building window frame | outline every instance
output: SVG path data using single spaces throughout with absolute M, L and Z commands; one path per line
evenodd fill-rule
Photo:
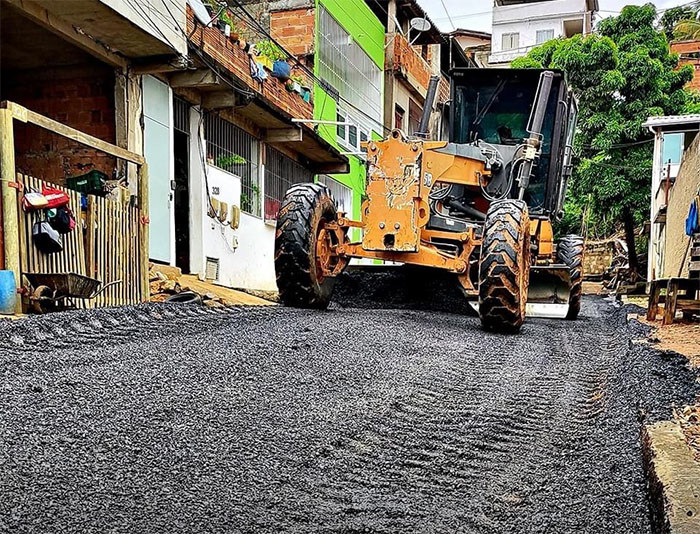
M 207 113 L 204 119 L 204 129 L 208 164 L 227 172 L 239 178 L 241 182 L 240 210 L 259 219 L 262 215 L 262 201 L 263 197 L 262 184 L 259 161 L 261 145 L 258 139 L 232 122 L 214 113 Z
M 536 44 L 539 45 L 547 42 L 554 39 L 554 35 L 555 31 L 552 27 L 548 29 L 542 29 L 536 31 Z
M 520 32 L 508 32 L 502 34 L 501 39 L 502 51 L 511 51 L 516 50 L 521 46 L 519 41 L 520 37 Z

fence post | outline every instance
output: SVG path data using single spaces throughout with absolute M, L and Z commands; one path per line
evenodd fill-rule
M 2 215 L 4 250 L 4 268 L 14 273 L 16 287 L 19 288 L 21 281 L 19 239 L 19 226 L 17 200 L 17 193 L 18 189 L 14 187 L 17 183 L 15 164 L 13 122 L 13 112 L 9 109 L 0 109 L 0 188 L 2 195 Z M 21 299 L 17 298 L 16 313 L 22 313 Z
M 150 300 L 149 269 L 149 190 L 148 164 L 144 163 L 139 166 L 138 175 L 138 201 L 141 218 L 139 228 L 139 251 L 141 290 L 141 299 L 146 302 Z

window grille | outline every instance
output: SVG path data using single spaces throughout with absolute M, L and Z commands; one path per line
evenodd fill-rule
M 329 188 L 334 199 L 335 199 L 338 212 L 343 212 L 352 217 L 353 205 L 353 191 L 348 187 L 327 175 L 319 175 L 318 179 L 319 183 L 323 183 Z
M 276 220 L 281 202 L 286 192 L 293 184 L 300 183 L 312 183 L 314 178 L 314 173 L 274 148 L 266 145 L 266 158 L 264 171 L 265 177 L 265 220 Z
M 321 5 L 319 19 L 319 75 L 337 90 L 340 96 L 356 108 L 364 111 L 371 119 L 354 110 L 348 112 L 353 115 L 353 121 L 369 130 L 376 127 L 375 122 L 382 125 L 382 98 L 381 94 L 382 68 L 376 65 L 365 51 L 352 39 L 347 31 Z
M 241 181 L 241 193 L 240 206 L 241 210 L 259 218 L 261 214 L 261 194 L 258 162 L 259 144 L 257 139 L 242 129 L 214 114 L 208 114 L 205 118 L 205 132 L 207 151 L 207 159 L 210 164 L 240 177 Z
M 538 30 L 536 33 L 536 44 L 541 44 L 554 39 L 554 29 L 548 29 L 546 30 Z
M 514 50 L 519 48 L 519 33 L 504 33 L 502 36 L 502 50 L 506 51 L 510 50 Z
M 173 99 L 174 129 L 188 135 L 190 132 L 189 111 L 190 107 L 189 103 L 185 100 L 176 96 Z

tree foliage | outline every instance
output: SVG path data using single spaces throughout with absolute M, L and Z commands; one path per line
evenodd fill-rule
M 664 12 L 660 19 L 660 26 L 669 41 L 675 37 L 676 28 L 678 24 L 684 21 L 692 21 L 696 19 L 698 12 L 697 7 L 690 5 L 692 6 L 681 6 L 668 9 Z
M 638 223 L 648 218 L 653 148 L 651 133 L 641 125 L 651 116 L 682 114 L 696 101 L 683 87 L 693 78 L 693 69 L 689 65 L 678 69 L 678 56 L 671 53 L 665 33 L 655 28 L 656 10 L 652 4 L 642 6 L 626 6 L 620 15 L 602 20 L 597 34 L 550 41 L 532 50 L 527 56 L 513 61 L 513 68 L 551 68 L 563 70 L 579 101 L 579 117 L 575 147 L 576 161 L 564 218 L 559 231 L 580 231 L 584 212 L 590 215 L 586 225 L 591 235 L 607 235 L 620 227 L 622 214 L 628 206 Z

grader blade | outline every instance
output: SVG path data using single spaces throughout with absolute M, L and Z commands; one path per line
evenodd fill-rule
M 530 272 L 530 278 L 526 311 L 526 315 L 532 317 L 555 318 L 566 318 L 569 308 L 569 301 L 571 285 L 570 269 L 565 265 L 550 265 L 546 266 L 532 266 Z

